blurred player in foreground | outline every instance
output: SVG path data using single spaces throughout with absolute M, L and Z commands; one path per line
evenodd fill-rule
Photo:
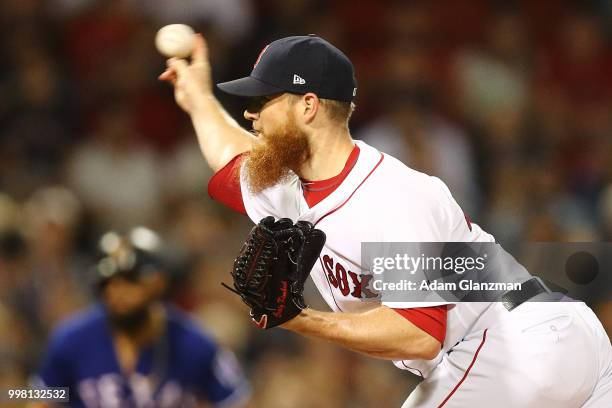
M 608 337 L 593 312 L 582 302 L 529 302 L 535 296 L 546 296 L 547 288 L 533 277 L 522 283 L 531 290 L 505 292 L 510 302 L 431 304 L 403 302 L 399 305 L 363 301 L 369 294 L 367 265 L 361 264 L 361 242 L 495 242 L 493 237 L 468 220 L 442 181 L 410 169 L 393 157 L 351 137 L 348 125 L 357 89 L 352 63 L 341 51 L 316 35 L 289 37 L 272 42 L 262 50 L 249 76 L 218 85 L 222 91 L 251 99 L 244 116 L 252 122 L 253 134 L 243 130 L 223 109 L 214 97 L 205 41 L 198 35 L 191 62 L 172 58 L 160 79 L 173 83 L 178 104 L 190 115 L 204 155 L 215 174 L 209 184 L 209 193 L 215 199 L 247 215 L 256 223 L 267 216 L 310 222 L 327 234 L 326 244 L 310 275 L 334 314 L 307 308 L 281 326 L 304 335 L 319 338 L 368 355 L 386 359 L 425 378 L 405 402 L 405 407 L 612 407 L 612 348 Z
M 168 264 L 162 254 L 160 237 L 151 230 L 139 226 L 126 236 L 111 232 L 104 235 L 100 241 L 100 248 L 104 255 L 96 266 L 98 292 L 101 303 L 62 324 L 53 334 L 35 382 L 37 386 L 70 387 L 70 407 L 189 407 L 204 402 L 213 406 L 244 407 L 250 393 L 250 388 L 231 352 L 223 350 L 186 315 L 161 301 L 167 282 Z

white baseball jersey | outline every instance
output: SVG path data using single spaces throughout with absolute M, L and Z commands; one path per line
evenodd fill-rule
M 357 162 L 342 183 L 327 197 L 310 209 L 303 195 L 302 184 L 298 175 L 254 195 L 249 191 L 243 171 L 241 181 L 242 197 L 248 216 L 255 222 L 268 215 L 308 221 L 326 233 L 327 240 L 317 263 L 311 273 L 311 278 L 331 310 L 346 312 L 361 312 L 379 306 L 377 302 L 365 301 L 368 279 L 372 275 L 361 266 L 361 242 L 457 242 L 494 241 L 493 237 L 475 225 L 467 222 L 464 214 L 444 183 L 439 179 L 411 169 L 393 157 L 383 153 L 361 141 L 356 141 L 360 151 Z M 468 333 L 467 329 L 488 304 L 474 304 L 452 305 L 448 313 L 446 336 L 440 356 Z M 424 377 L 439 362 L 439 358 L 432 361 L 402 361 L 395 362 L 399 368 L 408 369 Z M 422 303 L 385 305 L 400 308 L 434 306 L 442 303 Z
M 603 328 L 591 310 L 582 302 L 527 302 L 510 312 L 500 303 L 463 303 L 449 305 L 445 338 L 441 352 L 434 360 L 394 361 L 395 365 L 426 378 L 407 399 L 402 407 L 488 407 L 494 405 L 501 407 L 583 407 L 595 408 L 612 406 L 612 346 Z M 327 234 L 327 242 L 311 273 L 311 277 L 326 302 L 334 311 L 359 312 L 379 306 L 378 300 L 367 302 L 367 280 L 371 276 L 361 263 L 361 242 L 493 242 L 494 238 L 474 224 L 470 224 L 442 181 L 411 169 L 392 157 L 358 140 L 360 151 L 357 161 L 342 183 L 329 195 L 311 208 L 307 205 L 299 178 L 295 176 L 258 194 L 250 194 L 243 171 L 241 182 L 242 199 L 248 216 L 255 222 L 268 215 L 312 222 Z M 390 307 L 402 308 L 440 305 L 421 303 L 384 304 Z

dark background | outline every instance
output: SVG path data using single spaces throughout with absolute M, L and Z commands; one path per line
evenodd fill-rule
M 499 1 L 457 0 L 422 1 L 190 0 L 0 0 L 0 232 L 3 236 L 0 254 L 0 387 L 24 385 L 36 366 L 49 331 L 63 318 L 90 302 L 89 273 L 97 237 L 104 231 L 144 224 L 159 230 L 188 264 L 174 279 L 172 300 L 202 321 L 220 341 L 236 350 L 252 377 L 259 407 L 364 407 L 399 406 L 414 385 L 415 378 L 386 362 L 364 358 L 318 341 L 305 340 L 279 330 L 260 334 L 251 328 L 244 306 L 220 287 L 251 223 L 212 202 L 205 191 L 210 171 L 199 153 L 189 118 L 175 106 L 170 86 L 156 81 L 165 64 L 152 45 L 155 33 L 163 24 L 180 22 L 190 24 L 207 37 L 216 82 L 248 74 L 261 48 L 281 36 L 317 33 L 345 51 L 355 63 L 359 86 L 351 132 L 415 168 L 443 178 L 467 214 L 509 248 L 524 241 L 595 241 L 612 239 L 612 50 L 610 45 L 612 5 L 609 1 Z M 241 117 L 242 101 L 218 95 L 233 116 Z M 612 333 L 612 306 L 592 305 Z M 319 295 L 313 292 L 306 297 L 311 304 L 320 307 Z

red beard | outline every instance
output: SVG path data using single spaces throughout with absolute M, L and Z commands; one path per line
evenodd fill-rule
M 289 115 L 286 125 L 279 130 L 265 134 L 261 138 L 261 143 L 257 143 L 250 152 L 247 159 L 245 168 L 248 186 L 251 192 L 257 193 L 278 183 L 285 181 L 293 172 L 297 172 L 311 157 L 310 145 L 307 136 L 297 127 L 294 116 Z

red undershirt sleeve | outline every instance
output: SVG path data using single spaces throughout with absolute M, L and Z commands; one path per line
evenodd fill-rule
M 208 186 L 208 193 L 211 198 L 232 209 L 245 215 L 247 214 L 243 201 L 240 184 L 240 168 L 243 156 L 247 153 L 242 153 L 235 157 L 222 168 L 213 175 L 209 181 Z
M 426 332 L 443 344 L 446 332 L 447 316 L 447 305 L 440 306 L 411 308 L 405 309 L 392 309 L 396 312 L 407 319 L 422 330 Z

